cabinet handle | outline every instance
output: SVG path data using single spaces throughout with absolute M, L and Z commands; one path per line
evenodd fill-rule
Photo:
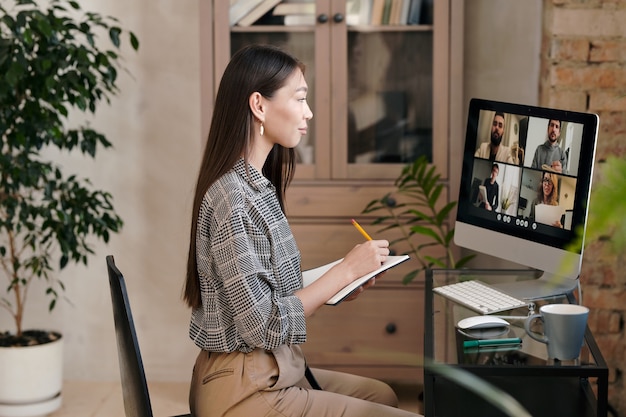
M 319 16 L 318 14 L 317 21 L 320 23 L 327 23 L 329 19 L 327 14 L 320 14 Z
M 397 330 L 395 323 L 388 323 L 385 328 L 386 333 L 390 334 L 394 334 Z
M 343 22 L 344 18 L 344 16 L 340 13 L 336 13 L 333 17 L 333 19 L 335 23 L 339 23 Z

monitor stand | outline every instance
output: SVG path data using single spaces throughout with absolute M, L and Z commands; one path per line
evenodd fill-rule
M 552 274 L 543 273 L 538 279 L 533 279 L 520 281 L 492 284 L 492 286 L 516 298 L 530 301 L 568 294 L 575 290 L 579 283 L 578 277 L 574 278 L 560 276 Z

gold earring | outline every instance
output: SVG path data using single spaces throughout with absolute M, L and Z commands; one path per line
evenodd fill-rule
M 260 135 L 263 136 L 264 134 L 264 126 L 262 122 L 261 121 L 260 130 Z

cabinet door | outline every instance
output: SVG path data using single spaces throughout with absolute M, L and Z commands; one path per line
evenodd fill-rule
M 393 169 L 389 169 L 389 165 L 404 166 L 424 154 L 432 161 L 433 157 L 433 115 L 432 106 L 433 84 L 432 58 L 433 52 L 433 38 L 432 25 L 409 26 L 404 25 L 376 28 L 351 29 L 348 33 L 347 68 L 348 122 L 346 140 L 336 141 L 333 148 L 334 175 L 341 178 L 396 178 L 397 172 Z
M 314 18 L 305 24 L 292 25 L 279 16 L 272 16 L 271 11 L 251 26 L 229 25 L 229 2 L 214 1 L 215 88 L 232 53 L 249 43 L 268 43 L 282 47 L 291 52 L 306 64 L 306 77 L 309 87 L 308 100 L 314 114 L 308 133 L 296 149 L 300 159 L 296 175 L 298 179 L 331 180 L 354 179 L 368 180 L 395 179 L 405 165 L 421 155 L 428 155 L 447 179 L 448 134 L 448 81 L 447 61 L 449 51 L 448 34 L 449 3 L 421 0 L 422 18 L 415 24 L 389 21 L 385 23 L 372 21 L 373 6 L 381 1 L 353 0 L 316 0 Z M 414 0 L 382 0 L 388 4 L 411 4 Z
M 404 381 L 414 383 L 422 380 L 423 350 L 423 307 L 424 293 L 423 288 L 415 286 L 410 288 L 398 288 L 384 287 L 366 291 L 356 301 L 342 303 L 335 307 L 325 306 L 321 308 L 307 320 L 307 341 L 302 347 L 310 366 L 333 369 L 391 381 Z

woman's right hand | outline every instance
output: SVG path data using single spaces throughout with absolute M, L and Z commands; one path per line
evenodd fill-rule
M 378 268 L 387 258 L 389 254 L 389 242 L 386 240 L 371 240 L 357 245 L 346 255 L 341 263 L 351 277 L 350 282 Z
M 306 318 L 312 314 L 330 298 L 340 290 L 357 279 L 379 268 L 389 255 L 389 242 L 386 240 L 372 240 L 356 245 L 343 259 L 343 260 L 335 265 L 321 277 L 311 284 L 299 290 L 294 293 L 301 299 L 304 309 Z M 362 287 L 351 299 L 355 298 L 366 287 L 373 284 L 375 280 L 370 280 L 371 282 L 362 286 Z

